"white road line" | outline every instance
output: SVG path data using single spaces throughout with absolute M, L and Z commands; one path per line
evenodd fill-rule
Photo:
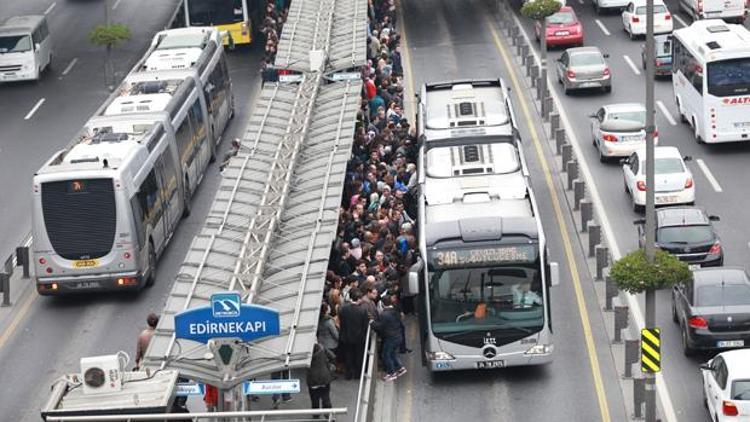
M 696 161 L 698 165 L 711 185 L 713 189 L 717 192 L 723 192 L 723 191 L 717 180 L 712 173 L 708 167 L 702 159 L 697 159 Z
M 611 35 L 607 28 L 604 25 L 599 19 L 595 19 L 595 23 L 597 24 L 604 34 L 608 36 Z
M 657 99 L 656 104 L 664 115 L 671 125 L 675 126 L 678 124 L 677 123 L 671 113 L 667 108 L 662 101 L 658 100 Z
M 62 75 L 64 76 L 68 74 L 77 62 L 79 58 L 75 58 L 71 60 L 71 61 L 65 69 L 63 70 Z
M 584 4 L 584 0 L 578 0 L 579 4 L 583 5 Z
M 671 16 L 684 27 L 690 26 L 681 18 L 681 17 L 676 14 L 672 14 Z
M 118 9 L 116 8 L 118 7 L 121 0 L 116 0 L 112 7 L 112 10 Z
M 606 212 L 594 178 L 581 150 L 584 145 L 577 137 L 567 113 L 556 91 L 552 89 L 550 92 L 556 109 L 560 115 L 561 121 L 566 130 L 567 137 L 574 146 L 574 153 L 577 157 L 581 172 L 589 187 L 589 192 L 593 201 L 596 214 L 599 219 L 614 260 L 618 260 L 623 256 L 615 237 L 612 225 Z M 656 386 L 658 397 L 661 403 L 665 422 L 678 422 L 676 412 L 663 373 L 656 373 Z M 630 306 L 632 316 L 636 326 L 639 330 L 645 327 L 644 313 L 636 295 L 628 293 L 624 293 L 627 302 Z M 527 44 L 531 45 L 531 41 L 518 17 L 514 13 L 513 18 L 516 25 L 520 30 Z M 541 66 L 541 61 L 537 50 L 531 49 L 537 65 Z
M 54 2 L 45 10 L 44 15 L 48 15 L 56 6 L 56 2 Z
M 623 55 L 623 59 L 624 59 L 631 69 L 636 75 L 640 75 L 641 73 L 637 66 L 635 64 L 630 58 L 628 55 Z
M 29 112 L 24 118 L 24 120 L 28 120 L 32 118 L 36 111 L 40 108 L 42 104 L 46 101 L 45 98 L 41 98 Z

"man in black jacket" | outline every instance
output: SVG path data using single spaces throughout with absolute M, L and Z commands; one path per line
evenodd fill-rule
M 307 371 L 306 378 L 309 393 L 313 409 L 324 408 L 332 408 L 330 396 L 330 384 L 332 380 L 332 376 L 328 364 L 328 358 L 325 350 L 320 344 L 316 343 L 313 348 L 313 352 L 310 366 Z M 318 419 L 318 414 L 312 417 Z
M 386 373 L 383 379 L 386 381 L 392 381 L 407 372 L 406 368 L 402 365 L 398 358 L 397 353 L 401 345 L 402 340 L 401 335 L 401 316 L 399 311 L 395 309 L 392 303 L 391 297 L 386 296 L 382 298 L 383 309 L 378 319 L 371 322 L 374 328 L 383 339 L 382 348 L 382 357 Z
M 339 332 L 339 343 L 345 366 L 345 376 L 347 380 L 351 379 L 359 375 L 362 368 L 366 334 L 369 318 L 367 310 L 360 301 L 362 294 L 358 288 L 351 288 L 349 294 L 351 301 L 343 306 L 339 312 L 340 327 Z

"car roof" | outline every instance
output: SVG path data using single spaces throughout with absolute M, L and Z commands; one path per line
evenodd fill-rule
M 735 369 L 742 370 L 742 374 L 737 374 L 731 378 L 733 379 L 750 377 L 750 349 L 737 349 L 733 350 L 725 351 L 720 354 L 730 370 Z
M 581 47 L 569 48 L 565 51 L 567 51 L 569 55 L 580 54 L 584 54 L 596 53 L 601 54 L 601 52 L 599 48 L 594 46 L 584 46 L 586 47 Z
M 612 112 L 635 111 L 645 111 L 645 106 L 641 103 L 633 102 L 628 103 L 624 103 L 608 104 L 602 107 L 608 112 Z
M 557 11 L 560 12 L 571 12 L 575 13 L 572 7 L 570 6 L 563 6 Z
M 658 227 L 665 227 L 691 225 L 709 225 L 710 221 L 704 211 L 698 208 L 692 207 L 668 207 L 664 208 L 656 209 Z
M 746 283 L 748 278 L 744 268 L 738 267 L 727 266 L 725 267 L 715 267 L 698 269 L 693 271 L 693 275 L 694 283 L 699 284 L 713 284 L 720 281 L 730 284 Z
M 677 147 L 669 146 L 656 146 L 654 149 L 655 158 L 680 158 L 682 161 L 682 155 Z M 637 150 L 640 160 L 645 160 L 646 151 L 645 147 L 642 147 Z
M 636 6 L 646 6 L 647 1 L 645 0 L 631 0 L 630 3 L 632 3 Z M 654 5 L 660 5 L 658 4 L 664 5 L 664 1 L 660 0 L 654 0 Z

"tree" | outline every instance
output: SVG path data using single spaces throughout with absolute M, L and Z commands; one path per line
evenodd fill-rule
M 691 280 L 692 274 L 687 265 L 674 256 L 663 250 L 656 249 L 653 264 L 648 262 L 644 249 L 639 249 L 623 257 L 612 266 L 609 274 L 621 290 L 631 293 L 640 293 L 650 289 L 654 290 L 671 287 L 679 283 Z
M 540 80 L 541 86 L 541 97 L 540 99 L 543 103 L 547 95 L 547 56 L 546 33 L 546 18 L 558 12 L 562 5 L 558 0 L 529 0 L 522 5 L 521 12 L 522 15 L 533 20 L 541 22 L 541 76 Z
M 106 47 L 105 66 L 105 83 L 111 91 L 114 87 L 114 74 L 111 56 L 112 49 L 118 47 L 121 43 L 130 39 L 131 35 L 129 27 L 123 24 L 108 24 L 98 25 L 93 28 L 89 34 L 89 39 L 92 44 Z

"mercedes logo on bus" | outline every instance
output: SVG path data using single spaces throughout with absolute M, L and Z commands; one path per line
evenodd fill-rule
M 492 359 L 496 357 L 497 353 L 497 351 L 495 347 L 487 345 L 482 351 L 482 355 L 487 359 Z

